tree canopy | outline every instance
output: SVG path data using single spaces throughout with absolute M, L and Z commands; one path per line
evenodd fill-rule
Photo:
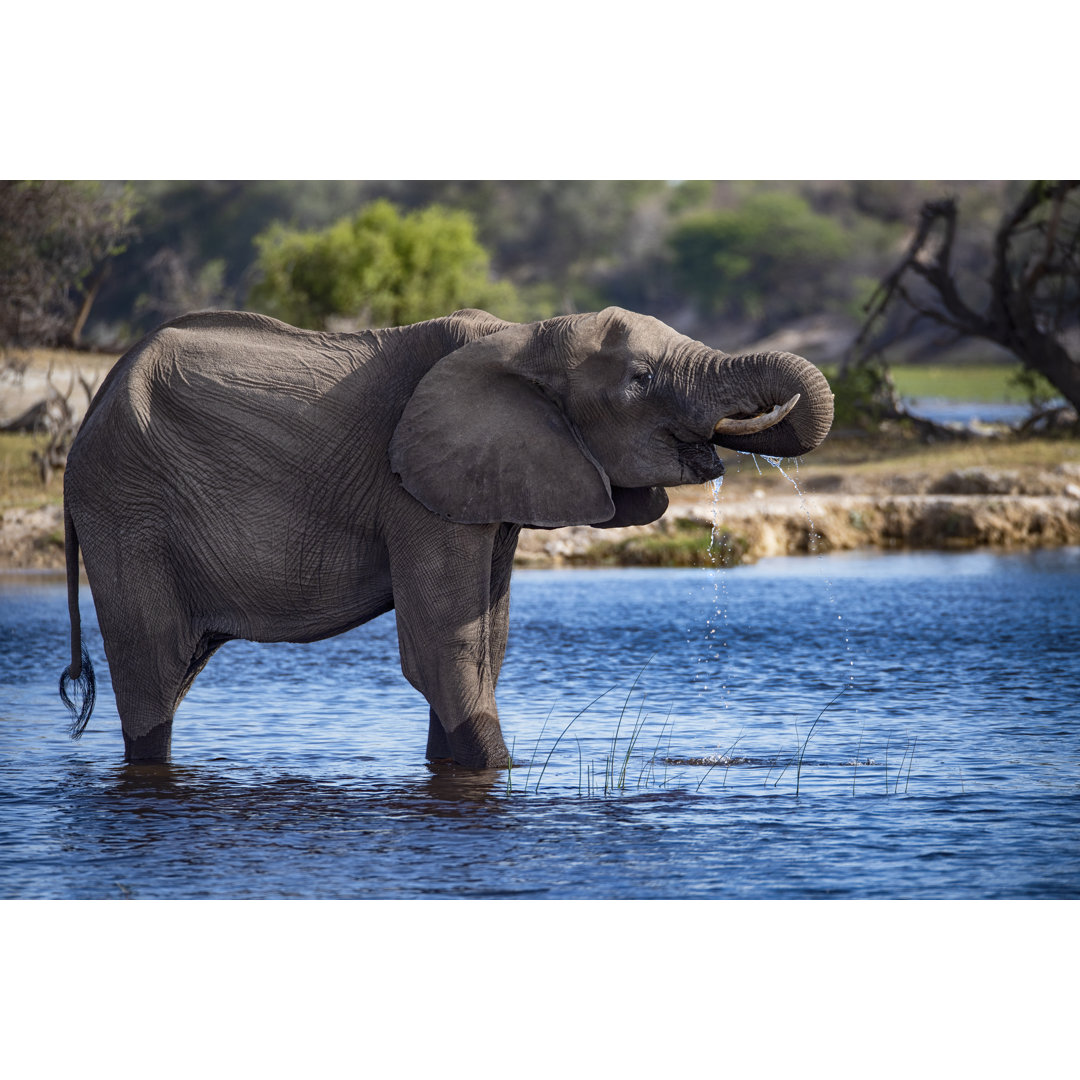
M 777 190 L 751 195 L 734 208 L 693 213 L 677 225 L 670 236 L 676 279 L 705 311 L 750 319 L 764 331 L 775 328 L 784 320 L 823 308 L 843 294 L 843 286 L 831 279 L 850 252 L 849 236 L 838 222 L 814 211 L 801 195 Z
M 961 221 L 949 260 L 960 290 L 977 306 L 986 291 L 983 270 L 993 250 L 994 223 L 1018 200 L 1025 185 L 1001 181 L 439 181 L 158 181 L 93 184 L 8 182 L 0 191 L 2 296 L 5 334 L 34 344 L 74 337 L 89 313 L 83 338 L 98 346 L 121 350 L 160 322 L 188 311 L 224 308 L 263 310 L 316 325 L 393 322 L 476 303 L 511 318 L 532 318 L 617 304 L 655 315 L 689 335 L 726 349 L 742 348 L 792 320 L 828 312 L 837 334 L 855 334 L 863 303 L 909 243 L 921 203 L 953 196 Z M 91 191 L 121 212 L 115 233 L 71 256 L 93 215 L 71 215 L 60 203 Z M 13 213 L 14 194 L 53 198 L 55 210 Z M 900 304 L 890 304 L 883 321 L 895 332 L 901 323 Z M 1034 233 L 1021 229 L 1009 249 L 1015 254 Z M 12 288 L 14 263 L 23 267 L 23 289 Z M 922 330 L 917 349 L 938 347 Z
M 443 315 L 464 307 L 483 307 L 511 320 L 518 315 L 519 302 L 512 284 L 492 280 L 489 255 L 476 239 L 474 224 L 467 213 L 435 206 L 403 214 L 387 200 L 378 200 L 324 229 L 304 231 L 275 224 L 255 238 L 259 279 L 251 291 L 251 303 L 260 310 L 294 324 L 321 330 L 344 324 L 352 327 L 401 325 Z
M 76 344 L 98 286 L 108 259 L 124 250 L 125 243 L 134 233 L 133 220 L 137 205 L 130 188 L 87 181 L 0 181 L 0 344 L 51 344 L 61 340 Z

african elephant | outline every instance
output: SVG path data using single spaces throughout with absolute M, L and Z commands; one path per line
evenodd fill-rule
M 174 711 L 211 655 L 227 640 L 310 642 L 346 631 L 394 608 L 403 674 L 430 704 L 427 756 L 475 768 L 505 767 L 509 761 L 496 710 L 495 689 L 506 647 L 511 567 L 520 528 L 651 523 L 666 510 L 665 486 L 706 482 L 724 473 L 714 445 L 778 456 L 801 456 L 822 442 L 832 421 L 832 396 L 824 376 L 809 362 L 787 353 L 732 356 L 707 348 L 648 316 L 612 309 L 515 325 L 475 309 L 399 328 L 342 334 L 305 331 L 257 314 L 222 312 L 187 315 L 156 329 L 119 360 L 98 391 L 70 453 L 65 479 L 65 523 L 72 662 L 61 677 L 61 695 L 73 714 L 72 735 L 81 735 L 93 706 L 93 670 L 80 638 L 77 551 L 81 547 L 108 658 L 129 762 L 168 760 Z

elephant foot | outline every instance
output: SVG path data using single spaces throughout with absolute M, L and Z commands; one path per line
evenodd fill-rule
M 461 767 L 478 770 L 503 769 L 510 767 L 511 760 L 496 719 L 485 722 L 467 721 L 451 732 L 446 733 L 449 755 L 455 764 Z
M 130 736 L 124 732 L 125 760 L 129 763 L 163 763 L 169 760 L 171 752 L 171 738 L 172 722 L 166 722 L 151 729 L 148 733 L 138 736 Z

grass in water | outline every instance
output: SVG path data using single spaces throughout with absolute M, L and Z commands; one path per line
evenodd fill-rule
M 599 695 L 590 702 L 573 717 L 556 739 L 548 753 L 547 757 L 539 775 L 534 789 L 534 793 L 538 792 L 540 783 L 555 750 L 559 743 L 569 730 L 573 723 L 582 715 L 594 704 L 599 701 L 616 687 L 612 686 Z
M 893 794 L 896 794 L 898 790 L 899 779 L 904 770 L 904 763 L 906 759 L 908 765 L 905 784 L 905 794 L 907 794 L 915 748 L 917 744 L 917 736 L 913 743 L 906 745 L 895 779 L 893 789 Z
M 539 733 L 534 751 L 530 758 L 526 772 L 525 785 L 525 790 L 528 791 L 528 784 L 533 761 L 539 755 L 540 744 L 549 721 L 554 711 L 555 703 L 553 702 Z
M 709 777 L 722 765 L 725 770 L 722 786 L 726 788 L 736 749 L 746 736 L 743 730 L 717 758 L 671 758 L 671 744 L 674 732 L 672 703 L 656 734 L 652 749 L 642 745 L 644 732 L 653 713 L 645 712 L 648 694 L 642 694 L 636 715 L 630 724 L 630 703 L 653 656 L 637 673 L 623 699 L 603 760 L 602 764 L 588 761 L 582 739 L 575 736 L 578 764 L 577 796 L 607 795 L 626 791 L 629 786 L 667 788 L 675 781 L 684 782 L 687 773 L 681 769 L 669 776 L 669 765 L 706 766 L 693 788 L 700 793 Z M 777 788 L 790 768 L 795 767 L 795 796 L 802 794 L 802 774 L 809 745 L 824 723 L 825 714 L 837 705 L 851 687 L 846 685 L 820 710 L 806 729 L 795 724 L 796 741 L 791 752 L 782 747 L 770 758 L 760 761 L 749 758 L 740 759 L 740 764 L 769 766 L 762 786 Z M 517 791 L 537 793 L 556 751 L 578 719 L 617 688 L 612 685 L 576 712 L 553 740 L 534 783 L 531 779 L 532 763 L 539 760 L 541 744 L 554 712 L 554 705 L 541 726 L 524 784 L 518 784 Z M 908 794 L 918 742 L 917 736 L 906 742 L 896 771 L 890 770 L 891 731 L 885 742 L 883 776 L 886 794 L 898 794 L 900 778 L 905 779 L 904 793 Z M 862 759 L 862 747 L 866 732 L 861 730 L 852 764 L 851 794 L 855 796 L 859 766 L 877 764 L 870 758 Z M 507 796 L 515 792 L 512 763 L 506 781 Z M 636 752 L 641 759 L 635 782 L 631 783 Z M 664 760 L 663 777 L 657 773 L 658 760 Z M 779 768 L 775 781 L 771 776 Z M 660 752 L 666 741 L 666 752 Z
M 615 786 L 614 770 L 616 750 L 619 734 L 631 696 L 646 669 L 655 657 L 655 652 L 644 664 L 631 685 L 623 704 L 612 741 L 611 750 L 605 772 L 605 795 L 608 789 L 609 781 L 613 790 Z M 625 782 L 626 763 L 624 758 L 624 763 L 621 782 Z M 632 747 L 633 736 L 630 743 Z M 644 699 L 642 703 L 643 709 Z
M 648 786 L 649 780 L 655 769 L 655 764 L 659 751 L 659 745 L 663 738 L 663 735 L 669 724 L 673 707 L 673 704 L 669 709 L 668 713 L 658 735 L 656 744 L 651 758 L 646 758 L 639 774 L 636 787 L 640 787 L 644 776 L 646 786 Z
M 857 771 L 859 763 L 859 756 L 861 749 L 862 733 L 860 730 L 860 735 L 854 760 L 852 791 L 853 797 L 855 793 L 855 784 L 857 775 Z
M 727 774 L 727 770 L 730 766 L 731 762 L 731 754 L 740 740 L 743 738 L 743 732 L 739 735 L 724 754 L 722 754 L 719 760 L 710 766 L 697 785 L 696 791 L 700 791 L 702 785 L 715 768 L 722 764 L 725 765 L 725 771 L 724 784 L 721 786 L 726 786 Z

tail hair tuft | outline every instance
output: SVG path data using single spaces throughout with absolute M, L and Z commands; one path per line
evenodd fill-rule
M 81 646 L 81 662 L 79 674 L 73 678 L 68 667 L 60 676 L 59 693 L 62 701 L 71 714 L 70 735 L 72 739 L 79 739 L 86 727 L 94 707 L 96 696 L 96 686 L 93 668 L 86 646 Z

